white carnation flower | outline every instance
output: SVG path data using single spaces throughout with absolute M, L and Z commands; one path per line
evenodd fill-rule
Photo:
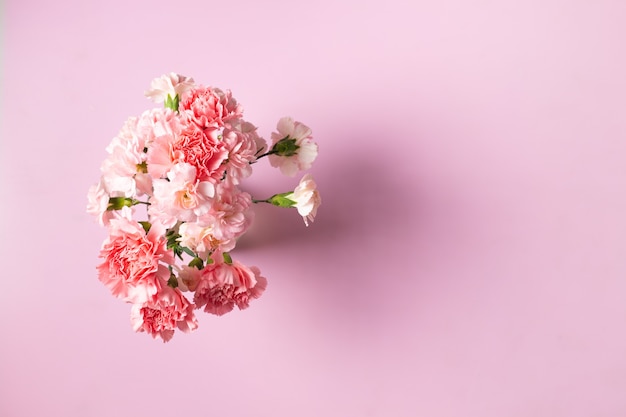
M 308 221 L 313 222 L 316 215 L 318 207 L 321 205 L 321 198 L 315 182 L 310 174 L 306 174 L 301 180 L 299 184 L 292 193 L 285 195 L 286 198 L 295 202 L 294 206 L 298 211 L 298 213 L 302 216 L 306 226 L 309 225 Z

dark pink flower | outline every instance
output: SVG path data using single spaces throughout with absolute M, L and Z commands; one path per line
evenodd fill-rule
M 251 299 L 260 297 L 267 285 L 267 279 L 261 276 L 258 268 L 254 267 L 249 268 L 235 260 L 232 264 L 217 262 L 207 265 L 202 271 L 202 275 L 195 292 L 194 300 L 197 309 L 204 306 L 204 311 L 212 314 L 221 315 L 231 311 L 236 304 L 239 309 L 247 308 Z
M 140 223 L 121 217 L 111 219 L 109 225 L 109 235 L 103 244 L 100 255 L 105 261 L 98 267 L 99 279 L 115 296 L 131 302 L 138 303 L 144 302 L 153 297 L 165 284 L 169 276 L 169 269 L 159 262 L 165 262 L 170 264 L 174 262 L 173 254 L 166 249 L 166 242 L 163 237 L 164 229 L 158 224 L 154 224 L 147 235 Z
M 219 130 L 215 129 L 207 129 L 203 130 L 193 125 L 188 125 L 181 133 L 172 146 L 173 152 L 182 155 L 182 162 L 186 162 L 196 167 L 197 173 L 197 179 L 201 181 L 212 179 L 216 181 L 221 179 L 223 175 L 222 163 L 228 158 L 228 151 L 220 140 L 218 140 Z
M 231 128 L 224 129 L 223 134 L 223 142 L 228 154 L 228 162 L 226 165 L 226 170 L 230 179 L 234 184 L 238 184 L 240 180 L 251 175 L 252 171 L 251 163 L 255 161 L 257 151 L 265 147 L 265 143 L 263 139 L 259 137 L 256 131 L 256 127 L 250 123 L 239 120 L 235 123 L 233 123 Z
M 179 108 L 180 114 L 184 113 L 194 121 L 200 128 L 219 127 L 223 127 L 227 121 L 241 117 L 242 113 L 242 108 L 232 96 L 230 90 L 225 92 L 217 88 L 199 86 L 186 92 L 182 96 Z
M 158 292 L 154 298 L 142 303 L 138 303 L 134 304 L 131 310 L 131 323 L 135 332 L 146 332 L 154 338 L 159 337 L 165 342 L 169 341 L 173 336 L 175 330 L 178 329 L 186 333 L 195 330 L 198 326 L 194 313 L 194 305 L 190 303 L 178 289 L 172 289 L 171 287 L 165 286 Z

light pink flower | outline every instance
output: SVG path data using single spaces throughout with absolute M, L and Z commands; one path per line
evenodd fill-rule
M 114 216 L 113 211 L 107 211 L 110 197 L 105 188 L 102 179 L 98 183 L 91 186 L 88 192 L 88 198 L 87 213 L 96 216 L 98 223 L 102 226 L 106 226 Z
M 151 221 L 158 221 L 171 228 L 177 221 L 194 222 L 199 216 L 208 212 L 211 207 L 211 200 L 215 192 L 215 187 L 211 182 L 199 181 L 196 177 L 196 167 L 186 163 L 178 163 L 167 173 L 167 179 L 154 179 L 153 184 L 154 191 L 148 211 Z
M 259 137 L 256 131 L 257 128 L 252 124 L 241 120 L 232 123 L 231 128 L 224 129 L 222 141 L 228 153 L 228 162 L 225 168 L 229 178 L 233 184 L 238 184 L 240 180 L 251 175 L 252 171 L 251 163 L 256 160 L 256 155 L 257 151 L 265 146 L 265 141 Z
M 182 291 L 195 291 L 199 282 L 201 278 L 201 271 L 195 267 L 191 267 L 187 265 L 182 265 L 179 269 L 177 279 L 178 284 L 178 288 Z
M 292 177 L 299 171 L 305 170 L 309 169 L 316 158 L 318 153 L 318 145 L 312 139 L 312 133 L 310 128 L 299 122 L 295 121 L 289 117 L 282 117 L 277 124 L 277 132 L 271 133 L 272 142 L 272 146 L 284 139 L 291 139 L 295 140 L 295 145 L 299 147 L 292 156 L 286 156 L 274 154 L 268 156 L 270 164 L 274 167 L 279 167 L 283 174 Z
M 108 153 L 113 153 L 111 149 L 114 146 L 118 146 L 129 149 L 134 153 L 137 152 L 141 152 L 145 144 L 144 138 L 142 136 L 139 131 L 139 118 L 135 117 L 131 117 L 127 119 L 115 138 L 113 139 L 111 143 L 106 149 Z
M 214 251 L 220 247 L 221 242 L 215 238 L 213 224 L 212 226 L 213 217 L 209 216 L 207 223 L 206 219 L 201 223 L 195 222 L 188 222 L 182 223 L 179 227 L 179 233 L 181 237 L 179 240 L 181 246 L 187 247 L 194 251 L 202 254 L 206 254 L 210 251 Z M 201 216 L 205 218 L 208 216 Z
M 169 136 L 162 136 L 154 139 L 147 151 L 147 169 L 149 174 L 153 180 L 166 178 L 167 173 L 171 170 L 173 166 L 184 161 L 183 153 L 179 150 L 174 150 L 174 144 L 177 137 L 168 135 Z
M 186 125 L 176 114 L 169 109 L 153 109 L 142 114 L 138 123 L 138 128 L 139 134 L 144 141 L 144 149 L 148 150 L 144 154 L 148 176 L 153 179 L 164 178 L 173 165 L 178 162 L 183 160 L 183 153 L 173 151 L 173 145 Z
M 216 240 L 220 242 L 219 250 L 226 252 L 234 249 L 237 239 L 245 233 L 251 224 L 253 219 L 253 212 L 249 209 L 252 203 L 252 199 L 249 193 L 243 192 L 237 188 L 223 183 L 217 189 L 217 193 L 211 210 L 209 214 L 212 218 L 213 228 L 213 235 Z
M 318 207 L 321 205 L 321 197 L 319 193 L 315 182 L 310 174 L 306 174 L 300 181 L 299 185 L 295 188 L 294 192 L 287 195 L 285 197 L 295 202 L 295 207 L 297 208 L 298 212 L 303 218 L 306 226 L 308 226 L 309 221 L 313 222 L 316 215 Z
M 143 194 L 149 194 L 151 190 L 151 182 L 150 177 L 146 175 L 144 167 L 145 159 L 145 154 L 143 151 L 145 143 L 142 137 L 140 137 L 137 130 L 138 118 L 129 118 L 124 125 L 119 133 L 111 142 L 106 149 L 109 154 L 101 165 L 102 179 L 108 192 L 114 196 L 119 196 L 132 197 Z
M 151 89 L 145 92 L 145 96 L 157 103 L 163 103 L 169 94 L 173 100 L 176 95 L 181 96 L 187 91 L 191 89 L 195 86 L 193 78 L 191 78 L 171 72 L 155 79 L 151 83 Z
M 267 279 L 261 275 L 260 269 L 255 266 L 247 267 L 243 265 L 239 264 L 239 270 L 240 286 L 235 292 L 234 299 L 237 306 L 240 310 L 242 310 L 249 307 L 249 302 L 253 299 L 258 299 L 267 288 Z
M 228 252 L 234 249 L 238 238 L 243 235 L 252 223 L 254 212 L 249 209 L 252 203 L 251 196 L 226 182 L 221 182 L 216 188 L 216 194 L 212 201 L 211 210 L 198 218 L 195 222 L 182 223 L 179 228 L 180 244 L 205 255 L 210 251 Z
M 91 186 L 88 192 L 88 198 L 87 213 L 94 215 L 101 226 L 107 226 L 111 219 L 123 217 L 130 220 L 132 217 L 132 207 L 124 207 L 120 210 L 108 210 L 110 196 L 105 187 L 102 178 L 98 183 Z
M 154 338 L 159 337 L 165 342 L 169 341 L 173 337 L 175 329 L 179 329 L 186 333 L 195 330 L 198 326 L 197 320 L 194 314 L 194 305 L 189 302 L 179 290 L 165 286 L 158 292 L 154 298 L 142 303 L 136 303 L 132 306 L 131 313 L 131 322 L 133 329 L 137 332 L 146 332 Z
M 229 121 L 241 117 L 243 111 L 242 108 L 232 96 L 230 90 L 225 92 L 217 88 L 199 86 L 182 95 L 179 107 L 179 112 L 184 113 L 201 128 L 218 127 L 223 127 Z
M 216 315 L 222 315 L 232 310 L 236 304 L 239 309 L 247 308 L 251 299 L 259 298 L 266 288 L 267 284 L 266 278 L 262 277 L 258 268 L 254 267 L 249 268 L 235 261 L 231 264 L 220 262 L 215 262 L 206 266 L 202 271 L 202 275 L 195 292 L 194 301 L 197 308 L 204 307 L 204 311 Z
M 164 228 L 158 224 L 153 224 L 150 230 L 147 234 L 139 223 L 125 218 L 110 219 L 108 237 L 103 244 L 100 255 L 105 261 L 98 267 L 99 279 L 115 296 L 131 302 L 141 303 L 146 301 L 155 295 L 169 278 L 169 270 L 159 262 L 174 263 L 173 253 L 166 249 L 166 242 L 163 238 Z
M 159 139 L 166 142 L 169 141 L 173 142 L 175 137 L 178 136 L 185 126 L 185 123 L 181 119 L 177 113 L 168 108 L 156 108 L 143 112 L 138 120 L 136 129 L 138 137 L 142 142 L 144 147 L 150 148 L 155 140 Z

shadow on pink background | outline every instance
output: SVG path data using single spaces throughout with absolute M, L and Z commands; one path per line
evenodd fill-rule
M 236 416 L 395 416 L 528 416 L 626 416 L 626 196 L 626 57 L 624 48 L 626 3 L 615 1 L 488 1 L 286 2 L 102 2 L 10 0 L 3 4 L 0 170 L 3 284 L 0 293 L 0 416 L 105 416 L 190 414 Z M 312 171 L 324 198 L 316 222 L 307 229 L 295 212 L 258 206 L 255 225 L 232 254 L 245 263 L 259 266 L 269 281 L 268 291 L 248 309 L 219 318 L 201 314 L 199 330 L 164 343 L 131 331 L 128 306 L 113 298 L 97 279 L 98 252 L 105 233 L 85 212 L 87 188 L 98 180 L 105 147 L 127 118 L 152 106 L 142 95 L 152 78 L 172 70 L 195 78 L 198 82 L 231 89 L 266 139 L 281 116 L 289 115 L 311 126 L 321 151 Z M 297 180 L 284 177 L 261 162 L 244 187 L 259 198 L 293 188 Z

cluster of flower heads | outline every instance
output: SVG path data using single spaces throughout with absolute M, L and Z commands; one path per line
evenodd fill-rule
M 319 151 L 307 126 L 288 117 L 279 120 L 276 132 L 271 134 L 271 148 L 257 133 L 257 127 L 243 119 L 243 109 L 230 92 L 197 84 L 190 78 L 173 73 L 154 79 L 146 96 L 164 107 L 148 110 L 138 117 L 130 117 L 106 149 L 108 156 L 102 164 L 100 181 L 89 189 L 87 211 L 109 230 L 99 255 L 104 261 L 97 267 L 100 281 L 117 297 L 132 304 L 131 321 L 133 329 L 169 341 L 177 329 L 188 332 L 197 328 L 196 308 L 220 316 L 235 308 L 244 309 L 266 289 L 267 281 L 256 267 L 249 267 L 233 259 L 230 253 L 252 223 L 252 203 L 268 203 L 281 207 L 296 208 L 307 226 L 313 221 L 321 200 L 311 175 L 307 173 L 293 191 L 274 195 L 266 200 L 257 200 L 238 188 L 241 180 L 251 175 L 253 163 L 264 157 L 288 177 L 310 168 Z

